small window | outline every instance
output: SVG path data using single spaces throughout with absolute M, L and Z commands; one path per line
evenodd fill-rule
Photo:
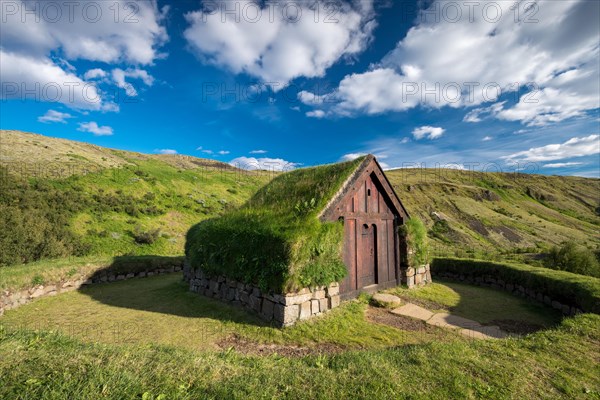
M 371 189 L 367 189 L 367 195 L 370 196 L 371 196 Z
M 364 236 L 369 235 L 369 225 L 365 224 L 363 224 L 362 229 L 362 235 Z

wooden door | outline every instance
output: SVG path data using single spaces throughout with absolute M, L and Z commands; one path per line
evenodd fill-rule
M 377 227 L 373 224 L 362 224 L 361 233 L 360 247 L 358 250 L 357 259 L 359 260 L 358 265 L 357 283 L 358 289 L 377 283 L 378 256 L 377 239 Z

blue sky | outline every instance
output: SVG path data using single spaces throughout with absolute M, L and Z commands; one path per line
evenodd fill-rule
M 0 128 L 21 130 L 145 153 L 168 152 L 216 159 L 250 167 L 287 168 L 333 162 L 373 152 L 387 168 L 421 165 L 496 171 L 516 171 L 598 177 L 600 173 L 599 1 L 553 2 L 459 2 L 346 2 L 282 1 L 275 3 L 239 1 L 137 1 L 134 8 L 120 0 L 66 2 L 16 1 L 3 0 L 1 5 L 0 66 L 1 93 Z

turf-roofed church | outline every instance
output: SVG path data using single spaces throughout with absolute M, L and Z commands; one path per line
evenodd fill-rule
M 408 219 L 408 214 L 374 156 L 368 155 L 352 161 L 296 170 L 278 176 L 260 190 L 243 206 L 220 217 L 200 222 L 189 231 L 186 243 L 187 263 L 184 274 L 191 290 L 212 297 L 219 298 L 256 311 L 261 317 L 278 325 L 287 325 L 327 311 L 339 305 L 340 300 L 355 297 L 362 291 L 372 291 L 397 285 L 401 282 L 407 248 L 398 235 L 398 227 Z

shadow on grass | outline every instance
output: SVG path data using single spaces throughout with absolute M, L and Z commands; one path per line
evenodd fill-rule
M 248 310 L 230 305 L 217 300 L 189 292 L 188 285 L 183 280 L 183 273 L 173 271 L 183 265 L 183 257 L 145 256 L 115 257 L 111 265 L 95 272 L 91 278 L 93 284 L 81 286 L 79 292 L 101 303 L 117 307 L 174 315 L 189 318 L 201 318 L 217 320 L 221 322 L 248 324 L 259 326 L 270 326 Z M 144 275 L 155 271 L 160 272 L 151 276 L 139 277 L 140 273 Z M 129 274 L 134 274 L 134 278 L 124 279 Z
M 477 322 L 484 326 L 497 326 L 502 330 L 511 334 L 528 334 L 558 326 L 562 320 L 562 313 L 541 303 L 500 290 L 489 287 L 475 285 L 439 278 L 434 281 L 434 285 L 408 291 L 404 289 L 391 290 L 405 300 L 422 306 L 430 310 L 444 311 L 460 318 L 466 318 Z
M 169 272 L 183 266 L 183 257 L 143 256 L 115 257 L 111 265 L 95 272 L 91 279 L 98 284 L 84 286 L 79 289 L 81 293 L 101 303 L 117 307 L 158 313 L 196 319 L 208 319 L 225 323 L 250 325 L 260 327 L 272 326 L 259 318 L 251 311 L 194 293 L 190 292 L 181 272 Z M 556 310 L 507 293 L 499 290 L 438 279 L 439 285 L 408 291 L 398 288 L 397 294 L 409 301 L 422 305 L 431 310 L 446 310 L 458 316 L 471 319 L 485 325 L 494 325 L 509 333 L 525 334 L 552 327 L 560 323 L 561 315 Z M 138 278 L 138 274 L 158 270 L 164 273 L 148 277 Z M 125 277 L 129 274 L 134 274 L 136 278 L 110 282 L 120 276 Z

